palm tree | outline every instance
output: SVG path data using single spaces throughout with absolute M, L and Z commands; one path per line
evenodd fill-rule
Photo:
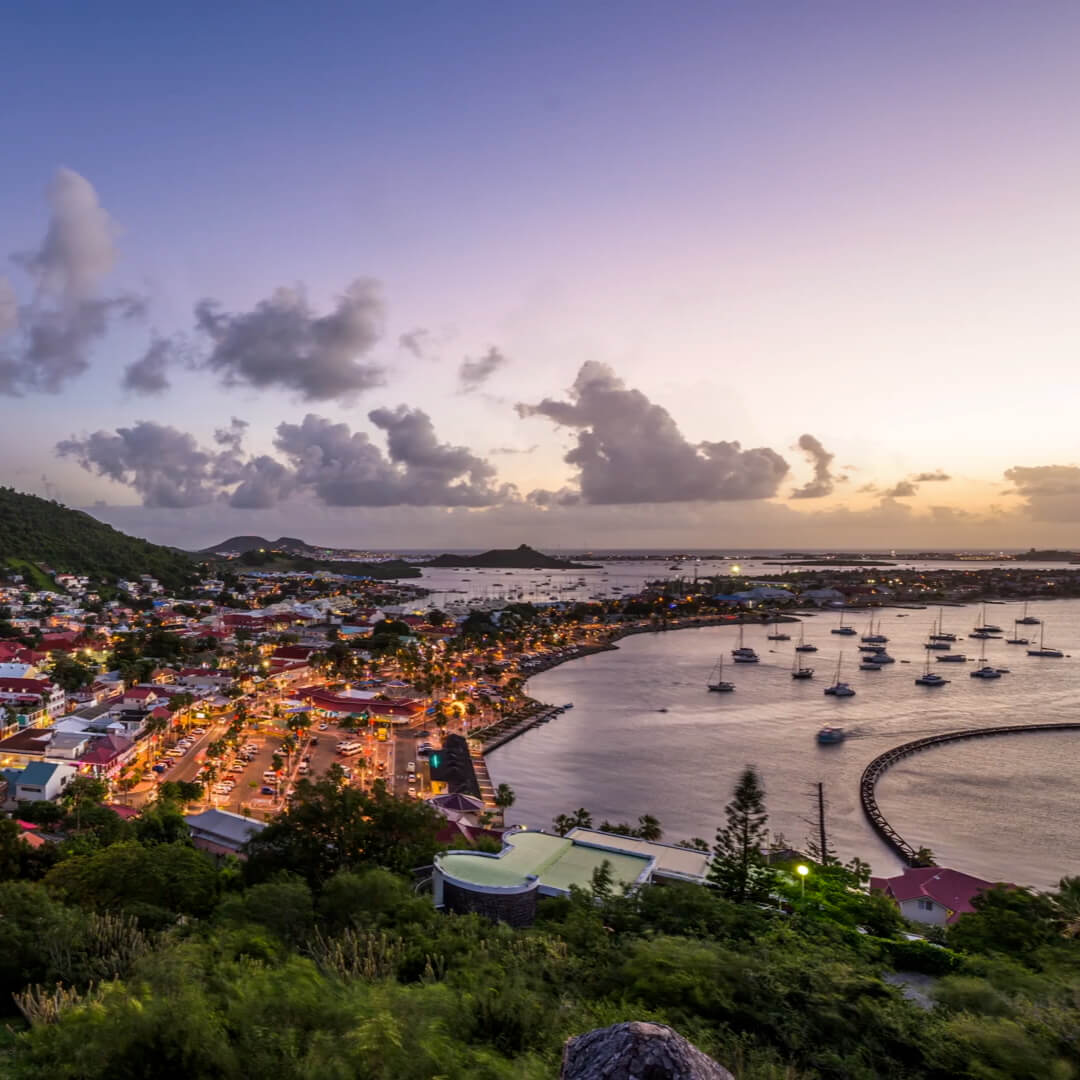
M 662 840 L 663 832 L 660 821 L 656 818 L 647 814 L 639 817 L 638 824 L 637 835 L 644 840 L 656 842 Z
M 500 783 L 496 791 L 494 798 L 495 805 L 504 811 L 512 807 L 516 801 L 516 797 L 512 788 L 507 783 Z

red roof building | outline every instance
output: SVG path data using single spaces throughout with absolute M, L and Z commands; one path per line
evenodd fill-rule
M 972 901 L 980 892 L 994 887 L 995 883 L 974 877 L 955 870 L 933 866 L 920 868 L 906 868 L 902 874 L 891 878 L 870 878 L 871 889 L 879 890 L 896 902 L 904 916 L 914 921 L 937 925 L 952 924 L 960 915 L 975 911 Z

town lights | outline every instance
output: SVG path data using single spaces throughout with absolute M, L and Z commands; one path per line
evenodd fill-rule
M 805 864 L 801 864 L 796 867 L 796 871 L 799 875 L 801 888 L 801 896 L 805 896 L 805 881 L 806 877 L 809 873 L 809 869 Z

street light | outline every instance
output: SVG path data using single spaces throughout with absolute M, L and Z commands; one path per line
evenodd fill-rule
M 809 868 L 805 864 L 801 864 L 796 867 L 796 871 L 800 877 L 801 893 L 801 897 L 805 897 L 805 879 L 809 872 Z

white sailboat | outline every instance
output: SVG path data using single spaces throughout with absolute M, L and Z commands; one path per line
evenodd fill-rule
M 755 663 L 759 662 L 759 658 L 754 649 L 744 645 L 744 624 L 740 622 L 739 633 L 739 646 L 732 650 L 732 656 L 735 663 Z

